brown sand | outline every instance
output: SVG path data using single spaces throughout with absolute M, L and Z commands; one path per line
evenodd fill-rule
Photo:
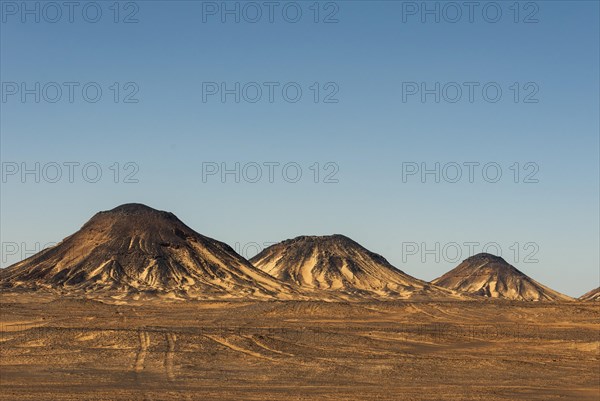
M 40 293 L 4 293 L 0 297 L 1 307 L 0 330 L 0 400 L 394 400 L 598 400 L 600 396 L 600 311 L 597 303 L 583 302 L 536 303 L 496 300 L 468 301 L 437 301 L 343 302 L 281 301 L 225 302 L 129 301 L 119 305 L 61 298 Z

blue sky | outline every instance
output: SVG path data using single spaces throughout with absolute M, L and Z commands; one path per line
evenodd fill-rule
M 1 201 L 2 267 L 17 261 L 38 245 L 56 242 L 78 229 L 93 213 L 132 201 L 171 211 L 197 231 L 228 243 L 248 257 L 254 248 L 303 234 L 344 233 L 414 276 L 429 280 L 447 271 L 474 251 L 500 249 L 505 259 L 540 282 L 575 297 L 599 285 L 599 4 L 595 1 L 505 2 L 478 2 L 471 21 L 464 5 L 460 19 L 444 2 L 326 1 L 276 2 L 272 23 L 262 2 L 139 1 L 118 3 L 118 16 L 112 1 L 80 2 L 70 21 L 66 8 L 60 16 L 42 2 L 25 2 L 32 12 L 23 14 L 22 3 L 2 1 L 0 40 L 2 190 Z M 422 167 L 435 170 L 438 162 L 440 177 L 419 175 Z M 239 163 L 239 183 L 233 173 L 220 177 L 222 165 L 231 171 Z M 423 7 L 439 8 L 439 23 L 433 14 L 421 14 Z M 220 15 L 225 7 L 234 8 L 239 6 L 239 24 L 235 14 Z M 240 91 L 221 98 L 221 85 L 234 92 L 238 82 Z M 258 5 L 263 13 L 258 22 L 250 22 Z M 434 92 L 438 82 L 439 92 L 420 97 L 422 86 Z M 39 183 L 34 173 L 20 176 L 23 168 L 40 172 Z M 461 168 L 462 178 L 452 183 L 456 166 Z M 469 182 L 467 163 L 473 163 L 473 182 Z M 262 170 L 262 177 L 253 183 L 257 164 Z M 406 176 L 407 169 L 416 165 L 420 171 Z M 208 167 L 219 167 L 217 174 L 207 175 Z M 73 166 L 73 183 L 68 180 L 69 165 Z M 273 166 L 273 183 L 268 180 L 269 165 Z M 473 89 L 473 102 L 468 99 L 469 84 Z M 303 95 L 293 102 L 298 87 Z M 303 175 L 293 183 L 298 168 Z M 303 14 L 292 24 L 298 9 Z M 62 175 L 56 180 L 57 164 Z

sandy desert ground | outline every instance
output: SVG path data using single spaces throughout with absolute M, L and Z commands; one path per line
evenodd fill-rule
M 600 400 L 600 306 L 593 302 L 525 302 L 496 300 L 345 302 L 330 303 L 314 301 L 198 302 L 194 301 L 142 300 L 120 305 L 58 297 L 40 292 L 5 292 L 1 295 L 0 400 L 397 400 Z

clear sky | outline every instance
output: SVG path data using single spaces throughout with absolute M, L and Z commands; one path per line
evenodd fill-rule
M 412 275 L 429 281 L 457 265 L 463 259 L 484 249 L 497 254 L 540 282 L 575 297 L 599 285 L 599 2 L 593 1 L 477 2 L 469 8 L 462 2 L 341 1 L 335 2 L 210 2 L 190 1 L 78 2 L 70 9 L 61 2 L 3 2 L 0 45 L 2 190 L 1 207 L 2 267 L 10 265 L 37 247 L 58 241 L 80 228 L 95 212 L 133 201 L 173 212 L 195 230 L 233 245 L 243 256 L 252 256 L 259 247 L 304 234 L 345 234 Z

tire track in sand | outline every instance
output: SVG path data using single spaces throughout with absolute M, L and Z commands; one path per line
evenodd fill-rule
M 255 357 L 260 359 L 264 359 L 272 361 L 275 361 L 275 359 L 269 357 L 241 346 L 235 344 L 231 341 L 226 339 L 225 337 L 221 337 L 216 335 L 211 335 L 205 334 L 204 336 L 232 350 L 238 352 Z
M 139 373 L 144 370 L 144 366 L 145 360 L 150 344 L 150 336 L 148 332 L 144 331 L 139 331 L 139 348 L 136 356 L 136 360 L 134 366 L 134 372 Z
M 165 354 L 165 359 L 164 363 L 166 375 L 168 381 L 175 381 L 175 376 L 173 368 L 173 362 L 175 350 L 176 338 L 176 334 L 168 332 L 164 335 L 167 343 L 167 350 Z

